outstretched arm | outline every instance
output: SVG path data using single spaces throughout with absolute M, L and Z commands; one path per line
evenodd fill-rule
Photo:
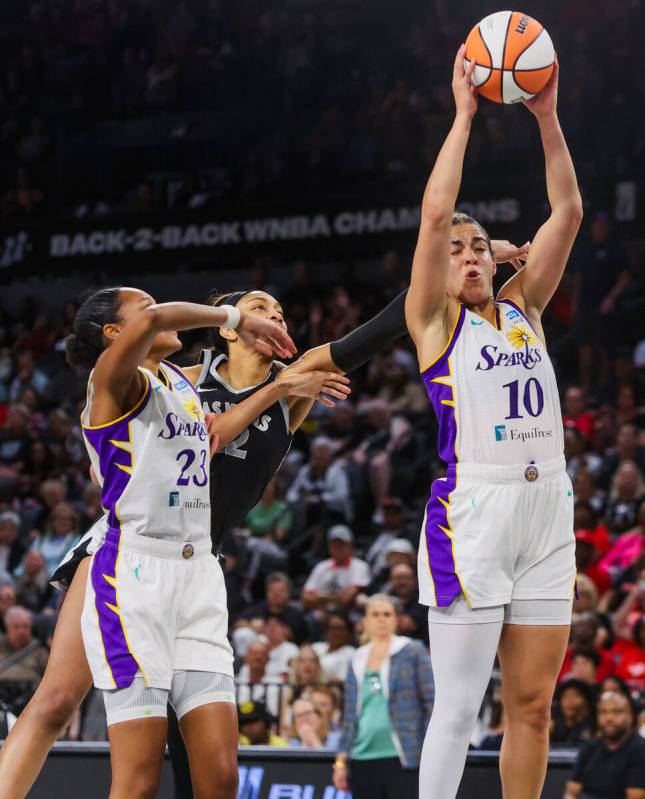
M 151 305 L 144 306 L 127 321 L 120 331 L 117 324 L 104 326 L 104 335 L 113 338 L 110 346 L 105 349 L 98 359 L 93 374 L 94 397 L 91 414 L 91 425 L 104 424 L 113 420 L 136 403 L 144 391 L 144 380 L 138 368 L 148 353 L 156 335 L 163 331 L 178 331 L 209 326 L 222 326 L 230 323 L 229 314 L 226 308 L 179 302 Z M 296 350 L 288 335 L 276 324 L 260 317 L 242 313 L 237 320 L 237 329 L 247 342 L 262 352 L 271 354 L 275 351 L 281 354 L 290 354 Z
M 411 282 L 405 306 L 407 325 L 416 346 L 420 364 L 432 360 L 445 344 L 449 322 L 447 311 L 449 307 L 446 291 L 447 277 L 450 261 L 450 238 L 453 215 L 461 182 L 464 158 L 473 118 L 477 109 L 477 94 L 471 83 L 474 61 L 464 70 L 464 48 L 463 44 L 457 54 L 454 65 L 452 86 L 456 105 L 456 116 L 451 130 L 442 147 L 427 185 L 422 202 L 420 229 L 412 267 Z
M 559 68 L 557 62 L 548 85 L 533 99 L 525 103 L 536 118 L 539 126 L 545 156 L 547 192 L 551 210 L 551 216 L 541 227 L 533 240 L 525 268 L 506 283 L 500 291 L 500 297 L 513 299 L 524 307 L 531 322 L 539 326 L 541 315 L 560 282 L 583 216 L 582 201 L 578 187 L 574 166 L 557 115 L 557 95 Z

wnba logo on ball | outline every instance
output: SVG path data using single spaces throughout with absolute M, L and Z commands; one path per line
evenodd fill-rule
M 528 15 L 523 15 L 520 20 L 516 28 L 515 27 L 515 32 L 519 34 L 524 34 L 528 26 L 530 18 Z

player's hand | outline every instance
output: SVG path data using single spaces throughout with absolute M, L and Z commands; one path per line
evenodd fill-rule
M 474 117 L 478 107 L 478 92 L 472 83 L 472 77 L 476 64 L 474 60 L 466 67 L 464 62 L 466 49 L 465 44 L 462 44 L 457 53 L 454 64 L 453 73 L 452 88 L 455 100 L 456 110 L 457 116 L 461 115 L 470 118 Z
M 331 408 L 335 407 L 335 403 L 330 397 L 340 400 L 346 399 L 351 392 L 348 377 L 332 372 L 316 371 L 297 373 L 286 371 L 279 374 L 276 381 L 285 391 L 287 396 L 304 397 L 316 399 L 324 405 Z
M 557 100 L 559 76 L 559 63 L 556 55 L 553 71 L 551 77 L 545 87 L 535 96 L 532 99 L 522 102 L 538 119 L 557 114 Z
M 526 242 L 523 246 L 519 247 L 507 240 L 492 240 L 491 244 L 494 260 L 496 264 L 509 263 L 518 271 L 523 267 L 528 257 L 530 249 L 530 242 Z
M 275 322 L 257 315 L 242 312 L 239 325 L 236 329 L 237 334 L 246 344 L 265 356 L 270 357 L 276 355 L 290 359 L 297 351 L 295 345 L 285 329 Z
M 205 423 L 208 431 L 210 444 L 210 456 L 211 458 L 219 451 L 220 438 L 214 427 L 216 423 L 216 418 L 217 414 L 211 413 L 205 413 Z

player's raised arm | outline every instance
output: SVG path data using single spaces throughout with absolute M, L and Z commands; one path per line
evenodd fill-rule
M 541 315 L 560 282 L 583 216 L 582 202 L 578 186 L 574 166 L 557 115 L 557 98 L 559 67 L 556 61 L 552 77 L 546 87 L 536 97 L 524 103 L 536 118 L 539 126 L 545 157 L 547 193 L 551 209 L 551 216 L 541 227 L 533 240 L 525 268 L 506 283 L 500 292 L 500 296 L 513 299 L 523 305 L 531 321 L 537 325 Z
M 410 287 L 405 306 L 406 319 L 409 331 L 415 343 L 421 364 L 435 357 L 437 346 L 442 347 L 440 328 L 447 326 L 446 313 L 448 306 L 446 290 L 447 275 L 450 262 L 450 239 L 453 215 L 462 176 L 463 163 L 473 118 L 477 109 L 477 94 L 471 83 L 471 76 L 475 65 L 473 60 L 467 71 L 464 67 L 465 46 L 461 46 L 455 59 L 452 84 L 456 107 L 455 120 L 438 156 L 423 197 L 419 235 L 413 261 Z
M 285 330 L 269 320 L 242 313 L 238 309 L 226 306 L 216 307 L 183 302 L 155 304 L 150 296 L 136 290 L 123 289 L 122 292 L 131 292 L 132 312 L 123 323 L 115 322 L 104 326 L 102 333 L 109 344 L 96 361 L 93 375 L 94 401 L 92 407 L 92 425 L 99 425 L 111 421 L 136 403 L 144 390 L 144 380 L 138 368 L 149 352 L 157 334 L 203 327 L 235 326 L 240 334 L 261 352 L 268 354 L 276 353 L 289 356 L 296 350 Z

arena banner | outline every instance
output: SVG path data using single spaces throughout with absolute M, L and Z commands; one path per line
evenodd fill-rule
M 241 747 L 239 754 L 239 785 L 237 799 L 352 799 L 351 793 L 336 790 L 331 780 L 333 753 L 329 752 L 263 747 Z M 50 799 L 55 796 L 70 799 L 85 799 L 89 797 L 106 796 L 109 790 L 110 776 L 109 749 L 107 743 L 80 743 L 60 742 L 55 744 L 40 776 L 29 795 L 31 799 Z M 500 795 L 497 752 L 471 752 L 468 756 L 467 764 L 458 799 L 469 799 L 473 796 L 483 799 L 497 799 Z M 552 751 L 542 799 L 561 799 L 566 781 L 570 774 L 575 757 L 575 751 Z M 173 794 L 170 764 L 166 758 L 158 799 L 172 799 Z
M 94 220 L 36 220 L 0 228 L 0 279 L 8 280 L 13 271 L 63 273 L 77 269 L 110 267 L 126 270 L 205 261 L 220 257 L 248 259 L 265 254 L 296 258 L 357 252 L 373 256 L 396 246 L 412 252 L 420 220 L 419 198 L 413 194 L 394 199 L 338 204 L 320 199 L 320 207 L 291 207 L 285 203 L 253 208 L 232 209 L 226 206 L 206 210 L 169 212 L 145 215 L 107 216 Z M 457 209 L 472 215 L 488 228 L 493 238 L 530 239 L 549 213 L 543 181 L 516 182 L 510 192 L 508 185 L 474 187 L 459 200 Z M 603 181 L 586 188 L 586 207 L 608 209 L 622 237 L 628 238 L 640 237 L 645 219 L 637 181 Z
M 165 259 L 180 260 L 202 255 L 237 255 L 246 256 L 268 252 L 297 252 L 304 257 L 329 246 L 337 249 L 348 242 L 377 245 L 380 249 L 402 242 L 414 243 L 420 220 L 419 204 L 393 203 L 278 213 L 228 215 L 215 213 L 175 214 L 140 217 L 109 217 L 82 223 L 69 220 L 56 224 L 44 222 L 0 232 L 0 270 L 40 270 L 55 271 L 110 262 L 145 267 L 146 263 L 157 264 Z M 485 224 L 503 225 L 505 229 L 520 219 L 523 207 L 519 198 L 509 196 L 475 202 L 463 201 L 459 209 L 475 215 Z

